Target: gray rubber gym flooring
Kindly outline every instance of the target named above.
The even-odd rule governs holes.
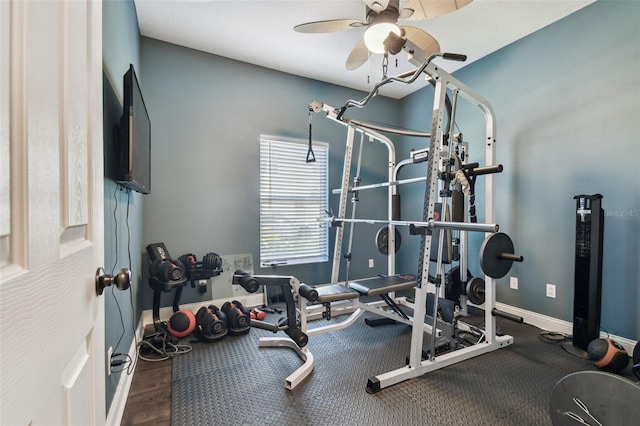
[[[559,343],[546,343],[539,338],[540,329],[498,318],[498,330],[515,337],[513,345],[445,368],[382,390],[374,395],[366,393],[365,388],[368,378],[403,366],[409,351],[411,331],[407,325],[397,324],[370,328],[361,317],[354,325],[343,330],[311,337],[308,346],[315,359],[314,371],[306,381],[290,392],[284,388],[284,379],[303,363],[292,350],[283,348],[258,348],[258,337],[275,335],[271,332],[255,329],[243,336],[229,336],[217,343],[194,343],[190,353],[176,357],[173,362],[172,405],[172,425],[178,425],[550,425],[549,400],[554,385],[567,374],[578,371],[595,369],[590,362],[567,353]]]

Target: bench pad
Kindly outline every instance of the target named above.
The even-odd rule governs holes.
[[[371,296],[408,289],[415,287],[417,282],[415,276],[411,275],[392,275],[394,276],[377,277],[355,280],[350,283],[350,288],[357,291],[362,295]]]
[[[316,301],[319,303],[329,303],[335,301],[357,299],[360,295],[360,293],[356,291],[341,284],[335,284],[331,285],[321,286],[315,287],[318,293],[318,297]]]

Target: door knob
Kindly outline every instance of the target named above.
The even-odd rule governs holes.
[[[116,275],[105,274],[104,268],[100,267],[97,270],[95,280],[95,287],[97,295],[102,295],[104,288],[115,284],[116,287],[120,290],[125,290],[129,288],[131,284],[131,271],[125,268],[121,269]]]

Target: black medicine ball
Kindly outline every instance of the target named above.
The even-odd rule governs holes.
[[[172,335],[179,338],[186,337],[194,331],[196,325],[196,321],[195,316],[191,311],[185,310],[179,310],[173,314],[169,321],[167,325],[168,332]]]
[[[587,354],[594,363],[595,366],[605,371],[615,373],[620,371],[627,367],[629,360],[628,352],[618,343],[610,339],[605,339],[599,338],[590,342],[587,348]]]

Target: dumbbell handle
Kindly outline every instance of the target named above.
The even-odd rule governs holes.
[[[500,253],[498,256],[500,259],[509,260],[516,262],[523,262],[523,256],[510,253]]]

